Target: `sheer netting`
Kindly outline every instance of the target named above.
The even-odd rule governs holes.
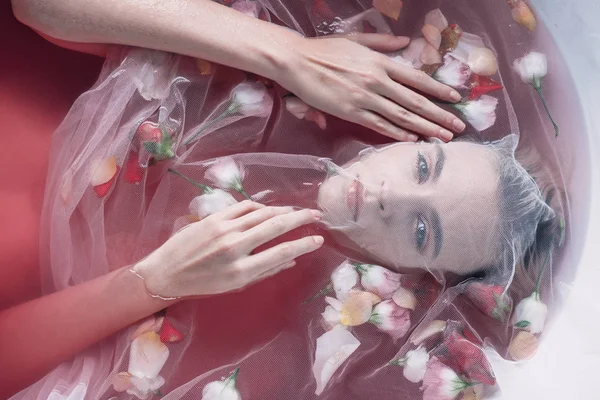
[[[43,215],[43,286],[46,294],[82,283],[143,259],[181,228],[246,197],[268,205],[320,208],[324,215],[320,224],[295,230],[292,236],[320,233],[327,239],[324,248],[298,259],[297,266],[238,292],[180,303],[121,332],[63,364],[14,399],[130,399],[139,398],[188,399],[475,399],[490,398],[501,392],[485,353],[494,350],[507,359],[521,361],[534,355],[548,311],[554,310],[553,281],[568,218],[562,174],[552,156],[538,156],[556,133],[540,98],[542,81],[559,79],[547,73],[544,48],[537,47],[530,32],[514,22],[531,23],[522,3],[462,0],[399,1],[325,0],[240,0],[228,6],[310,36],[350,32],[391,32],[414,38],[409,48],[389,56],[459,89],[465,100],[451,109],[469,123],[465,136],[447,144],[435,141],[393,144],[363,128],[321,113],[267,79],[207,62],[149,50],[113,48],[95,86],[78,99],[55,135]],[[182,294],[168,290],[152,295],[176,297]],[[543,92],[551,105],[553,91]]]

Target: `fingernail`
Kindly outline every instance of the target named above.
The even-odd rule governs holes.
[[[444,129],[440,129],[440,138],[446,141],[451,141],[454,135],[451,132]]]
[[[285,264],[283,268],[285,269],[293,267],[297,264],[296,261],[292,261],[290,262],[286,264]]]
[[[322,212],[318,210],[311,210],[311,212],[313,215],[317,220],[321,219],[322,215]]]
[[[455,90],[451,90],[450,93],[450,97],[453,101],[457,102],[461,100],[462,98],[460,94],[456,91]]]
[[[418,140],[418,136],[413,134],[408,134],[407,136],[408,140],[412,142],[416,142]]]
[[[458,132],[462,132],[466,127],[465,123],[460,120],[461,119],[454,119],[453,124],[454,129]]]
[[[320,246],[324,243],[324,238],[321,236],[312,236],[314,243]]]

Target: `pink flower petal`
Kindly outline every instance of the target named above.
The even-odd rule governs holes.
[[[430,44],[438,50],[439,50],[441,43],[442,39],[441,35],[441,31],[432,25],[425,24],[422,29],[422,33],[425,38],[428,42]]]
[[[323,391],[331,378],[337,370],[359,346],[360,342],[347,330],[338,326],[327,332],[317,339],[316,347],[315,360],[313,366],[313,373],[317,385],[315,394],[320,395]]]
[[[286,96],[284,99],[286,109],[298,119],[303,119],[311,108],[310,106],[303,101],[297,97],[293,96]]]
[[[448,21],[440,9],[434,9],[426,14],[425,19],[425,23],[433,26],[441,32],[448,27]]]
[[[111,381],[112,385],[115,391],[120,392],[124,392],[132,387],[131,376],[128,372],[121,372],[111,377]]]
[[[420,57],[420,61],[425,65],[439,64],[442,63],[442,56],[438,50],[433,46],[427,42],[424,47]]]

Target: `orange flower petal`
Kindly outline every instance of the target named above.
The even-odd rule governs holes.
[[[200,72],[200,74],[204,76],[209,75],[212,73],[213,67],[211,62],[201,59],[197,59],[196,61],[196,65],[198,69]]]
[[[425,24],[422,29],[422,33],[426,40],[434,47],[439,50],[442,40],[441,31],[434,26],[429,24]]]
[[[536,19],[533,13],[527,4],[523,1],[518,1],[512,10],[512,17],[515,22],[532,32],[536,29],[537,23]]]
[[[132,387],[131,379],[131,375],[126,372],[121,372],[111,377],[111,383],[115,391],[119,392],[123,392]]]
[[[140,324],[134,332],[130,335],[130,339],[133,341],[134,340],[138,337],[148,332],[154,331],[154,327],[156,323],[156,319],[153,317],[149,317]]]
[[[342,306],[341,313],[341,324],[348,326],[357,326],[368,322],[372,314],[373,304],[375,300],[373,293],[358,291],[350,293]]]
[[[381,14],[385,15],[395,20],[398,20],[403,6],[403,0],[373,0],[373,7],[378,10]]]
[[[400,307],[412,310],[416,309],[417,301],[416,297],[413,292],[401,286],[392,296],[392,300]]]
[[[513,360],[518,361],[527,360],[532,358],[536,354],[538,347],[538,338],[530,332],[526,331],[519,331],[515,337],[512,340],[509,346],[509,354]]]
[[[93,186],[97,186],[102,185],[112,180],[117,172],[117,166],[115,156],[110,157],[105,159],[95,161],[92,165],[91,169],[92,173],[90,183]]]

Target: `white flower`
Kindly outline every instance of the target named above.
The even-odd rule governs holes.
[[[333,288],[335,292],[337,299],[341,301],[345,301],[351,289],[355,288],[358,284],[359,276],[354,266],[347,262],[346,261],[334,270],[331,276],[331,280]]]
[[[239,369],[238,367],[231,375],[225,379],[221,381],[217,381],[211,382],[204,387],[202,394],[203,395],[201,400],[241,400],[241,397],[236,387],[237,373],[238,375]]]
[[[427,366],[423,381],[423,388],[424,392],[423,397],[424,400],[453,400],[463,390],[468,387],[467,383],[464,381],[451,369],[438,360],[437,357],[432,357]]]
[[[367,290],[377,295],[383,299],[390,299],[395,291],[400,287],[400,281],[401,277],[400,275],[380,266],[365,264],[358,264],[356,268],[361,273],[361,285]]]
[[[532,52],[522,58],[515,60],[513,66],[515,70],[520,76],[523,82],[532,84],[538,88],[540,84],[540,80],[548,73],[547,60],[546,55],[538,52]]]
[[[539,293],[535,292],[532,295],[524,299],[517,305],[513,319],[513,322],[516,327],[522,328],[534,334],[540,333],[543,330],[547,313],[547,307],[544,303],[540,301]]]
[[[446,55],[444,58],[444,63],[434,74],[435,79],[449,86],[456,88],[462,88],[471,75],[471,71],[468,65],[467,65],[450,55]]]
[[[323,318],[329,329],[331,329],[341,324],[342,313],[341,313],[343,304],[340,300],[326,296],[325,300],[328,304],[322,314]]]
[[[150,331],[139,336],[131,342],[128,372],[131,376],[130,380],[131,386],[127,390],[128,394],[132,394],[141,399],[146,399],[149,395],[157,390],[164,384],[164,379],[158,375],[169,357],[169,350],[165,344],[161,342],[160,337],[156,332]]]
[[[398,339],[406,335],[410,328],[411,323],[410,320],[409,310],[404,308],[400,307],[391,300],[386,300],[376,305],[369,320],[381,330],[391,335],[393,339]]]
[[[427,351],[424,347],[420,346],[416,349],[407,352],[406,357],[403,364],[404,364],[403,374],[406,379],[414,383],[417,383],[423,380],[426,370],[429,359],[429,355]]]
[[[359,346],[360,342],[348,331],[342,327],[338,326],[320,336],[317,340],[316,347],[315,360],[313,366],[313,372],[317,385],[315,394],[320,395],[335,372]]]
[[[213,214],[237,203],[237,202],[230,193],[220,189],[213,189],[212,192],[195,197],[190,203],[189,208],[191,214],[197,216],[201,219]]]
[[[232,92],[232,103],[228,111],[231,113],[238,112],[245,115],[267,116],[271,110],[272,104],[272,100],[264,84],[260,82],[243,82],[234,88]]]
[[[236,162],[230,157],[223,157],[214,163],[205,173],[205,178],[209,180],[222,189],[233,189],[237,191],[242,190],[242,184],[245,174],[244,169],[238,166]]]
[[[496,120],[496,113],[495,111],[498,103],[497,99],[488,95],[483,95],[480,99],[454,105],[458,110],[462,112],[468,121],[476,130],[481,131],[485,130],[493,126]]]

